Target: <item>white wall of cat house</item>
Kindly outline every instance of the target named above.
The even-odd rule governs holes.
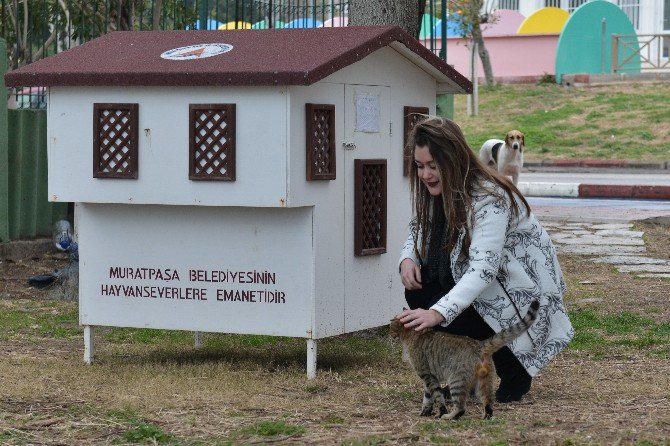
[[[387,324],[391,316],[402,309],[403,293],[397,274],[397,254],[405,238],[411,213],[404,147],[408,126],[408,108],[434,114],[437,91],[463,93],[470,88],[469,82],[413,40],[414,50],[395,40],[339,67],[311,85],[243,86],[179,85],[53,85],[49,87],[48,128],[49,196],[52,201],[75,202],[76,228],[80,244],[80,323],[85,326],[85,360],[93,361],[93,326],[114,326],[305,337],[308,341],[308,375],[315,376],[317,339]],[[211,108],[217,104],[234,104],[234,178],[219,181],[194,179],[189,170],[193,155],[194,127],[190,111],[194,103]],[[103,162],[95,162],[107,141],[94,129],[126,118],[108,121],[108,109],[115,113],[130,104],[137,123],[134,171],[121,178],[95,176]],[[45,78],[72,68],[64,52],[49,70],[49,58],[22,71]],[[323,170],[308,158],[325,154],[328,159]],[[124,146],[125,132],[105,138]],[[152,33],[138,33],[117,38],[149,39]],[[378,30],[380,38],[401,31]],[[315,131],[314,121],[328,123]],[[365,246],[367,236],[373,246]]]

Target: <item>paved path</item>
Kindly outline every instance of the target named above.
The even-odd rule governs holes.
[[[607,263],[613,265],[622,273],[633,273],[638,277],[647,277],[670,278],[670,260],[652,258],[647,255],[642,231],[632,231],[633,223],[607,223],[543,221],[544,226],[550,234],[559,252],[588,256],[596,263]]]
[[[603,199],[577,198],[562,198],[534,197],[526,197],[534,213],[543,220],[570,221],[613,222],[622,223],[654,217],[670,216],[670,201],[666,200],[655,201],[649,200]]]

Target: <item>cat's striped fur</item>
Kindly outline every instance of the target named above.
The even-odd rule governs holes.
[[[434,402],[438,400],[439,412],[438,417],[445,415],[449,419],[456,419],[464,414],[467,399],[473,389],[477,388],[485,408],[485,418],[490,418],[493,412],[495,368],[492,359],[492,354],[527,331],[537,318],[539,301],[535,300],[531,304],[527,314],[521,321],[483,341],[479,341],[468,337],[454,335],[430,329],[422,332],[404,328],[398,320],[392,320],[390,328],[392,336],[399,337],[408,352],[412,366],[424,382],[424,395],[421,416],[432,415]],[[447,383],[454,406],[453,410],[447,414],[445,398],[441,388],[441,382]]]

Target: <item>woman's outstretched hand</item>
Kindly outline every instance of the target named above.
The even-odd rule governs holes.
[[[401,280],[404,286],[408,290],[416,290],[422,288],[421,281],[421,276],[420,267],[411,259],[407,258],[402,261],[400,265],[400,270]]]
[[[417,331],[421,331],[425,329],[430,328],[439,324],[445,320],[443,316],[436,311],[431,309],[427,310],[423,309],[416,309],[412,310],[405,310],[395,317],[403,324],[405,328],[411,329],[412,328]]]

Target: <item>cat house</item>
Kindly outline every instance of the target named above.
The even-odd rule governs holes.
[[[308,339],[308,376],[316,372],[316,340],[385,324],[403,305],[403,289],[397,273],[397,255],[406,236],[410,208],[404,140],[419,113],[434,113],[436,92],[467,93],[472,89],[469,81],[396,26],[306,29],[206,31],[115,32],[6,74],[7,86],[48,86],[48,125],[49,199],[75,203],[75,229],[80,245],[80,322],[85,328],[85,361],[93,360],[93,326],[114,326],[288,336]]]

